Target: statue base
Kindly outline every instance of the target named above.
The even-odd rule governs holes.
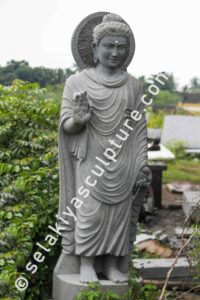
[[[80,261],[79,257],[69,255],[62,253],[61,254],[55,267],[53,277],[53,300],[73,300],[80,291],[87,288],[87,284],[83,284],[80,280],[79,272],[80,270]],[[126,294],[128,291],[128,283],[114,283],[108,280],[104,279],[99,281],[100,285],[101,285],[103,290],[109,290],[120,295]],[[119,263],[119,267],[122,272],[126,272],[125,264]],[[97,265],[96,271],[100,270]]]
[[[80,282],[79,278],[79,274],[66,274],[62,275],[57,275],[54,277],[53,296],[53,300],[74,300],[78,293],[82,290],[87,288],[87,284],[84,284]],[[122,295],[128,292],[128,285],[127,283],[121,284],[114,283],[108,280],[99,280],[100,285],[101,285],[103,290],[110,290],[115,293]]]

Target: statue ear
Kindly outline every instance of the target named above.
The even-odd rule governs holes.
[[[97,50],[97,44],[94,42],[92,42],[92,47],[94,60],[94,64],[96,65],[98,61]]]

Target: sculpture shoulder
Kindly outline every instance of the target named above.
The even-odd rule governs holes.
[[[89,69],[85,69],[72,75],[68,78],[67,79],[65,85],[66,86],[69,88],[78,90],[82,87],[83,88],[86,82],[91,80],[92,76],[91,70]]]
[[[80,81],[81,72],[76,72],[78,73],[73,74],[69,77],[67,78],[65,84],[70,86],[71,85],[72,85],[78,81],[79,79]]]
[[[129,81],[133,87],[133,89],[136,91],[140,91],[138,90],[142,89],[143,86],[141,82],[133,76],[129,74],[128,73]]]

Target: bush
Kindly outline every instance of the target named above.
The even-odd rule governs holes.
[[[167,145],[169,149],[173,152],[177,160],[178,159],[182,159],[186,158],[185,145],[185,143],[181,141],[175,141],[177,142],[172,142]]]
[[[165,113],[160,111],[161,112],[155,113],[151,111],[150,114],[147,124],[147,127],[150,128],[162,128],[163,126]]]
[[[58,193],[57,138],[57,126],[59,118],[59,102],[51,99],[43,99],[43,90],[39,88],[39,84],[32,84],[17,80],[9,87],[4,87],[0,85],[0,209],[0,244],[1,248],[0,257],[0,297],[6,297],[11,300],[26,299],[26,300],[37,299],[48,299],[48,294],[50,282],[52,275],[51,269],[53,268],[52,259],[56,253],[55,249],[50,252],[45,260],[34,275],[27,271],[25,267],[27,263],[32,257],[32,253],[37,249],[36,242],[43,241],[48,231],[47,224],[55,224],[55,215],[57,211]],[[29,282],[29,288],[23,292],[19,292],[15,286],[15,279],[23,273]]]

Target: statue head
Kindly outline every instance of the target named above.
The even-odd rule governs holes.
[[[103,17],[102,22],[95,27],[93,31],[93,43],[92,43],[94,58],[94,63],[96,64],[100,63],[106,65],[107,67],[114,68],[118,67],[123,64],[126,57],[129,46],[130,41],[129,40],[131,36],[131,31],[129,27],[118,14],[108,14]]]
[[[111,13],[105,12],[97,12],[91,14],[86,17],[80,22],[76,28],[72,37],[72,43],[71,45],[74,58],[80,69],[83,69],[97,66],[98,57],[96,56],[97,49],[99,53],[99,47],[103,40],[108,39],[115,38],[113,42],[122,42],[121,39],[123,40],[123,44],[127,45],[122,45],[117,48],[126,48],[123,61],[120,57],[121,62],[119,66],[121,70],[126,70],[132,59],[134,55],[135,49],[135,41],[133,33],[129,26],[119,15]]]

